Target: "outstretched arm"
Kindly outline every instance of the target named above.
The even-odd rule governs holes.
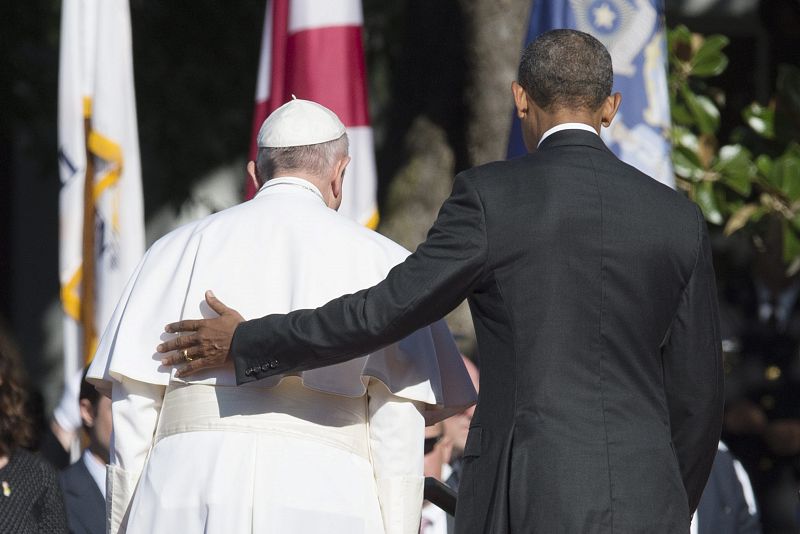
[[[299,310],[286,315],[272,315],[238,324],[232,338],[203,336],[199,330],[205,329],[206,333],[221,326],[219,319],[179,322],[168,326],[168,331],[195,331],[160,345],[159,352],[179,351],[163,361],[170,366],[181,362],[183,348],[189,351],[188,375],[207,366],[220,365],[228,357],[233,358],[238,382],[243,383],[267,377],[340,363],[383,347],[442,317],[462,301],[483,275],[487,265],[488,247],[483,206],[478,193],[465,177],[457,176],[451,195],[444,204],[424,243],[403,263],[392,269],[386,279],[374,287],[336,299],[315,310]],[[198,351],[200,345],[213,348]],[[214,343],[223,349],[213,349]],[[228,343],[231,351],[224,350]]]

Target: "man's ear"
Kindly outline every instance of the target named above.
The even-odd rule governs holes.
[[[85,426],[90,428],[94,426],[95,414],[95,410],[91,403],[88,399],[81,399],[79,403],[79,407],[81,419]]]
[[[246,167],[247,173],[253,184],[254,184],[255,190],[259,190],[260,188],[259,182],[256,176],[256,166],[255,161],[249,161]]]
[[[602,106],[601,115],[601,123],[603,127],[609,127],[620,106],[622,98],[621,93],[617,92],[604,99],[605,100]]]
[[[529,107],[527,94],[524,88],[517,82],[513,81],[511,87],[518,118],[522,119],[529,111]]]
[[[345,171],[351,160],[351,156],[345,156],[338,161],[335,168],[335,176],[332,185],[332,192],[335,198],[340,198],[341,196],[344,178]]]

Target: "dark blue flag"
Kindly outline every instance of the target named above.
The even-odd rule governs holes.
[[[572,28],[592,34],[606,46],[611,55],[614,68],[614,91],[622,93],[622,102],[619,112],[610,126],[602,131],[603,140],[621,159],[663,183],[674,186],[674,179],[670,159],[670,146],[668,136],[670,120],[666,75],[667,61],[662,0],[534,0],[525,41],[526,45],[548,30],[560,28]],[[508,158],[523,155],[526,151],[522,141],[519,121],[514,113],[508,149]]]

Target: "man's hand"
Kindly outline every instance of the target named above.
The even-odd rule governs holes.
[[[161,353],[177,352],[163,358],[161,364],[167,366],[185,364],[176,372],[176,377],[184,377],[195,373],[203,369],[221,366],[227,361],[231,342],[236,327],[244,320],[238,312],[226,306],[214,296],[213,291],[206,291],[205,296],[207,304],[220,316],[212,319],[185,320],[169,324],[164,329],[168,333],[194,332],[186,335],[181,335],[158,346],[157,351]]]

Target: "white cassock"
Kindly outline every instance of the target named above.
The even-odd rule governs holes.
[[[176,320],[216,316],[203,301],[207,289],[246,318],[317,307],[338,296],[374,285],[409,254],[404,248],[328,209],[317,189],[305,180],[289,177],[270,180],[252,200],[170,232],[151,247],[133,275],[102,338],[87,377],[112,400],[114,430],[107,484],[108,531],[136,533],[326,533],[330,534],[417,533],[422,499],[423,427],[465,409],[477,398],[447,326],[441,320],[378,352],[341,364],[236,387],[232,363],[181,381],[171,369],[162,367],[154,346],[168,337],[163,326]]]

